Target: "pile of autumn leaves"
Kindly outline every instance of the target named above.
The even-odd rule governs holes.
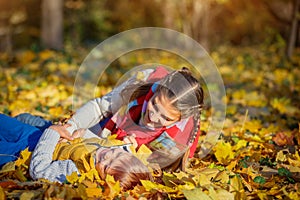
[[[155,182],[142,181],[142,185],[128,191],[122,191],[118,183],[111,176],[107,176],[106,180],[101,180],[94,169],[80,177],[75,174],[69,175],[65,184],[51,183],[45,180],[31,181],[28,172],[28,166],[31,153],[26,150],[22,152],[18,160],[8,164],[0,171],[0,199],[7,198],[35,199],[48,198],[98,198],[109,199],[114,198],[129,199],[176,198],[199,199],[263,199],[276,198],[300,199],[299,183],[300,177],[300,158],[298,145],[300,141],[299,125],[300,121],[300,70],[298,64],[300,60],[300,53],[296,52],[290,61],[281,56],[281,48],[275,44],[267,47],[243,48],[221,47],[210,55],[218,67],[224,81],[226,89],[227,114],[223,130],[219,140],[209,155],[202,159],[196,156],[192,158],[186,171],[180,171],[175,173],[157,172],[153,174]],[[42,116],[48,119],[56,120],[69,116],[72,102],[71,96],[74,79],[79,62],[67,59],[65,54],[46,50],[38,52],[26,51],[17,54],[12,58],[3,54],[0,58],[1,69],[0,78],[0,111],[13,116],[19,113],[28,112]],[[202,123],[201,128],[204,138],[208,127],[209,111],[201,113]],[[169,65],[182,64],[168,56],[155,62]],[[112,88],[99,86],[97,95],[103,95]],[[147,148],[136,153],[144,160],[147,153]],[[143,57],[132,59],[143,62]],[[133,63],[120,63],[125,66]]]

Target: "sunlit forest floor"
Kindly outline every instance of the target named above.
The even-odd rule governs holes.
[[[237,47],[221,46],[210,54],[221,74],[225,85],[227,109],[225,124],[219,140],[210,154],[203,159],[195,157],[191,159],[187,170],[183,172],[155,174],[155,183],[144,181],[142,186],[138,186],[129,191],[120,191],[118,184],[111,179],[99,180],[92,172],[80,178],[70,177],[67,183],[62,185],[48,182],[44,180],[36,181],[31,180],[28,173],[28,159],[30,152],[24,151],[17,161],[6,166],[0,171],[0,199],[8,198],[33,199],[52,198],[69,199],[73,198],[134,199],[186,199],[300,199],[300,157],[299,153],[300,133],[299,127],[300,119],[300,51],[296,50],[293,57],[288,61],[283,55],[284,47],[279,44],[250,47]],[[71,114],[73,86],[77,70],[83,58],[79,56],[88,52],[68,53],[49,51],[22,50],[11,56],[0,54],[0,112],[13,116],[24,112],[28,112],[55,121],[66,118]],[[112,85],[127,68],[131,65],[145,62],[147,58],[137,55],[134,59],[121,59],[112,66],[112,73],[108,71],[104,78],[107,84],[99,85],[95,95],[100,96],[111,90]],[[209,111],[202,112],[202,125],[203,138],[208,125]],[[179,65],[169,56],[160,58],[155,62],[171,65]]]

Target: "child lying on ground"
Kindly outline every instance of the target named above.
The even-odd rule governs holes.
[[[34,149],[29,168],[30,174],[33,179],[44,178],[51,181],[64,182],[67,175],[70,175],[74,172],[81,173],[86,172],[94,168],[95,168],[103,180],[108,173],[120,182],[121,187],[125,190],[129,189],[140,183],[140,180],[149,180],[151,176],[147,167],[137,158],[123,148],[109,147],[112,144],[107,140],[96,138],[91,138],[85,139],[79,138],[75,139],[67,135],[61,134],[59,133],[66,133],[66,126],[58,125],[53,125],[48,128],[42,133],[36,128],[20,122],[13,118],[0,114],[1,123],[0,124],[0,137],[7,140],[1,140],[2,145],[8,144],[9,145],[18,144],[19,140],[23,142],[23,146],[19,146],[15,145],[16,149],[10,154],[15,157],[19,155],[17,151],[23,150],[29,146],[32,148],[36,144],[31,144],[30,137],[40,137]],[[58,143],[61,137],[71,139],[71,141]],[[0,154],[10,155],[4,148],[0,148],[0,150],[4,150]],[[13,125],[18,128],[10,130],[12,127],[7,124]]]

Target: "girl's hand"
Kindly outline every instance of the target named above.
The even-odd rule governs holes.
[[[136,139],[135,140],[136,135],[132,134],[134,135],[127,136],[123,138],[123,140],[126,144],[131,143],[135,149],[139,146],[138,145]]]
[[[82,138],[84,136],[86,129],[81,128],[79,129],[74,131],[72,135],[72,137],[73,139],[78,138]],[[66,142],[70,141],[69,140],[61,137],[59,140],[59,143]]]
[[[54,130],[59,133],[60,137],[68,140],[72,140],[74,139],[67,129],[65,129],[71,125],[69,124],[60,125],[62,124],[55,124],[57,125],[53,125],[48,128],[50,128]]]
[[[74,139],[77,138],[82,138],[85,134],[86,129],[81,128],[76,130],[75,130],[72,135],[72,136]]]

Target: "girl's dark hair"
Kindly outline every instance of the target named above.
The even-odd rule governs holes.
[[[172,72],[161,81],[156,91],[157,95],[162,95],[170,99],[175,108],[177,108],[181,113],[181,118],[186,118],[194,115],[199,112],[203,107],[203,90],[200,84],[197,79],[193,77],[189,69],[184,67],[180,70]]]
[[[196,114],[198,118],[200,112],[203,107],[203,101],[204,97],[203,90],[200,84],[196,78],[192,76],[191,72],[188,68],[184,67],[180,70],[173,71],[169,74],[159,82],[159,85],[156,91],[156,95],[163,95],[169,99],[170,99],[176,109],[177,108],[181,113],[181,118],[186,118],[192,116]],[[149,91],[154,82],[149,83],[138,81],[126,87],[125,87],[121,93],[121,95],[125,103],[127,103],[141,96],[146,95]]]

